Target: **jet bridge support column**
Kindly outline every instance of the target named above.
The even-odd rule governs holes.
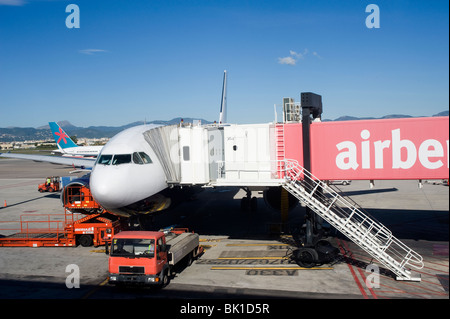
[[[322,109],[322,97],[317,94],[309,92],[301,93],[302,122],[303,148],[303,166],[309,173],[311,170],[310,126],[311,120],[321,119]],[[306,225],[305,244],[308,246],[314,246],[319,239],[320,241],[321,233],[323,232],[322,227],[323,220],[308,207],[306,207]],[[312,185],[305,185],[308,187],[312,187]],[[305,180],[309,180],[307,177]]]
[[[311,267],[317,264],[321,264],[333,260],[338,253],[338,249],[331,246],[329,242],[322,239],[326,233],[322,227],[323,219],[310,208],[306,206],[306,232],[299,231],[298,236],[294,238],[300,247],[293,252],[294,259],[301,267]],[[301,182],[301,187],[315,198],[319,197],[323,197],[322,190],[315,186],[316,182],[312,177],[311,172],[310,124],[312,120],[321,119],[322,109],[322,103],[321,96],[313,93],[308,92],[306,93],[301,93],[302,121],[303,147],[303,171],[304,177]],[[298,235],[293,233],[293,236]]]

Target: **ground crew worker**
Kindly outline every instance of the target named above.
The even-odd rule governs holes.
[[[154,255],[154,244],[152,243],[148,246],[148,250],[149,250],[151,255]]]

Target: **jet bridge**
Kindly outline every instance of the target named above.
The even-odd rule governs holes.
[[[167,183],[174,186],[193,185],[218,186],[280,186],[283,182],[278,173],[276,154],[275,124],[232,125],[176,125],[154,128],[144,133],[144,137],[154,150],[163,167],[167,179]]]

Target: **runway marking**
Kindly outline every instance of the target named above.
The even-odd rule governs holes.
[[[335,268],[326,267],[322,268],[316,267],[309,268],[299,267],[211,267],[211,270],[332,270]]]
[[[442,266],[448,269],[448,260],[444,258],[439,258],[432,256],[426,256],[428,265],[429,264],[434,264],[432,265]],[[435,259],[440,262],[447,262],[447,264],[444,264],[430,261],[429,259]]]
[[[288,244],[283,244],[273,243],[271,244],[228,244],[225,246],[229,247],[237,246],[236,247],[254,246],[292,246]]]
[[[82,297],[80,298],[83,299],[87,299],[93,294],[99,290],[100,288],[108,283],[108,278],[105,279],[105,280],[98,285],[92,289]]]
[[[442,256],[449,256],[449,246],[447,245],[438,244],[434,244],[433,247],[433,255]]]
[[[104,249],[93,249],[95,250],[91,250],[88,252],[99,253],[104,253],[107,251]]]
[[[442,266],[446,268],[446,270],[444,270],[433,268],[426,266],[425,265],[423,269],[427,269],[429,270],[438,272],[444,274],[448,274],[448,265],[445,265],[434,263],[427,261],[428,264],[435,264],[439,266]],[[357,253],[352,253],[353,255],[354,256],[361,260],[371,261],[373,260],[365,256],[361,255]],[[415,270],[413,271],[424,275],[428,275],[433,277],[437,275],[436,274],[424,272],[425,271]],[[431,257],[429,256],[425,257],[427,258],[427,259]]]
[[[401,282],[396,281],[395,279],[389,276],[383,276],[384,280],[392,281],[399,285],[404,286],[401,288],[397,288],[381,283],[380,285],[386,288],[394,290],[389,292],[387,291],[377,291],[378,294],[383,293],[390,293],[410,295],[419,296],[428,296],[426,295],[435,296],[443,296],[448,295],[448,293],[439,291],[432,289],[434,287],[424,287],[423,284],[428,284],[434,286],[442,287],[442,284],[434,283],[428,280],[422,279],[421,281],[422,285],[417,284],[405,281]],[[352,252],[352,257],[358,257],[358,260],[365,260],[368,262],[372,262],[372,259],[357,253]],[[416,270],[414,271],[423,275],[432,277],[437,278],[437,274],[434,274]],[[425,292],[417,292],[405,290],[408,287],[412,287],[417,288]],[[356,282],[363,288],[362,284],[360,283],[358,278],[354,276]],[[390,297],[377,295],[377,297],[382,298],[388,298]],[[349,251],[346,242],[342,244],[346,246],[347,251]],[[427,267],[423,267],[432,270],[440,271]],[[352,267],[348,263],[349,268]],[[362,271],[360,268],[359,270],[361,273]]]
[[[196,264],[223,266],[227,265],[242,265],[246,266],[251,265],[257,266],[258,265],[287,265],[285,266],[294,265],[287,259],[250,259],[245,258],[241,259],[201,259],[196,262]]]
[[[369,298],[364,289],[359,279],[354,270],[352,265],[347,263],[347,265],[354,279],[354,280],[358,287],[364,299],[369,299]],[[344,244],[342,240],[339,240],[340,244],[339,246],[342,254],[343,255],[345,256],[346,254],[343,247]],[[346,247],[346,248],[348,252],[348,247]]]
[[[216,259],[223,260],[248,260],[246,259],[253,260],[275,260],[286,259],[290,259],[287,257],[220,257]]]
[[[370,288],[366,283],[366,288],[367,287],[369,291],[372,295],[374,299],[378,299],[378,297],[375,292],[374,292],[372,288]],[[364,281],[365,284],[367,279],[365,275],[361,268],[358,268],[358,270],[360,274],[360,275]]]

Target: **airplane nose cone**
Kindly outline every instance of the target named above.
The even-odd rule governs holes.
[[[114,211],[115,209],[123,207],[131,204],[130,197],[127,193],[128,189],[124,179],[116,174],[111,174],[106,170],[96,169],[92,171],[90,179],[90,184],[91,192],[95,200],[105,209]]]

